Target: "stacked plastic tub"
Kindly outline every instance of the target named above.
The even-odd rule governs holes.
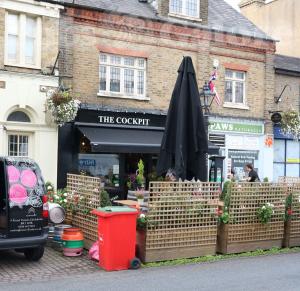
[[[82,255],[84,243],[84,239],[82,231],[78,228],[77,228],[71,227],[73,228],[65,228],[62,235],[63,255],[70,257],[78,256]]]

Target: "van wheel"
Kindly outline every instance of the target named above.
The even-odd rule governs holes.
[[[44,247],[42,246],[39,247],[27,249],[24,250],[24,254],[27,260],[32,261],[37,261],[41,259],[44,253]]]

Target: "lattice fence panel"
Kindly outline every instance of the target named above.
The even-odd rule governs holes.
[[[278,177],[278,183],[282,183],[295,184],[300,183],[300,177],[291,177],[282,176]]]
[[[150,250],[171,248],[184,247],[195,247],[199,246],[212,245],[216,244],[217,222],[216,210],[218,205],[220,192],[220,183],[176,182],[151,182],[149,189],[150,191],[148,216],[149,222],[147,228],[146,250]]]
[[[284,230],[285,201],[288,189],[286,184],[258,183],[241,183],[239,184],[232,184],[229,211],[231,219],[228,236],[228,243],[241,242],[248,242],[262,240],[282,239]],[[270,222],[264,225],[259,220],[257,216],[257,212],[259,208],[268,203],[274,204],[274,212]]]
[[[85,238],[93,241],[97,241],[97,216],[90,214],[90,210],[100,207],[100,178],[91,177],[82,175],[67,174],[67,187],[68,191],[75,193],[79,196],[78,205],[75,212],[72,216],[72,225],[81,228],[84,234]]]
[[[300,183],[294,183],[296,184],[289,185],[289,191],[292,195],[292,208],[291,222],[290,233],[290,237],[300,237]]]

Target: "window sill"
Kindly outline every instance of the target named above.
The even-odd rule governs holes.
[[[135,96],[131,96],[116,94],[111,94],[99,92],[97,94],[98,97],[111,98],[126,99],[142,101],[150,101],[150,99],[149,97]]]
[[[171,13],[169,13],[168,16],[176,18],[181,18],[179,19],[194,21],[198,22],[202,22],[202,19],[198,17],[193,17],[181,14]]]
[[[248,110],[250,109],[249,106],[248,106],[244,104],[240,104],[234,103],[224,102],[223,107],[228,108],[239,109],[244,110]]]
[[[41,70],[41,66],[31,65],[24,64],[20,64],[5,62],[5,64],[3,65],[13,67],[23,68],[30,69]]]

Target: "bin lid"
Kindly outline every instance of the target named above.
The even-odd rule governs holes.
[[[97,208],[97,211],[101,212],[110,213],[122,213],[127,212],[125,213],[132,212],[130,213],[135,213],[138,211],[134,208],[133,208],[125,206],[108,206],[104,207],[101,207]]]

